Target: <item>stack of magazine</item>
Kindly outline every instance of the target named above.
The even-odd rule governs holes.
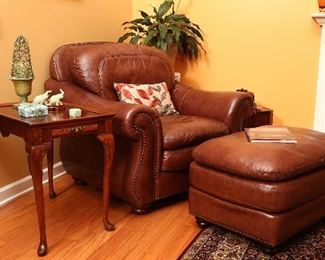
[[[263,127],[251,128],[245,128],[245,131],[249,141],[253,143],[289,143],[293,144],[297,143],[297,139],[296,138],[290,131],[287,127],[267,126],[261,126]]]

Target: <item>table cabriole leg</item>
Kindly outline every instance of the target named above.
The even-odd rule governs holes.
[[[46,256],[47,252],[46,227],[45,222],[44,197],[42,179],[43,172],[42,171],[42,159],[45,154],[51,147],[51,143],[45,143],[40,145],[32,145],[26,144],[25,148],[26,150],[28,162],[29,167],[32,178],[33,186],[38,218],[40,235],[40,240],[38,250],[37,249],[38,256]]]
[[[54,190],[53,177],[53,140],[51,143],[51,147],[49,149],[47,153],[47,158],[48,172],[49,196],[52,199],[56,198],[57,195],[56,194]]]
[[[11,134],[10,133],[2,130],[1,132],[0,130],[0,132],[3,137],[7,137]]]
[[[109,204],[110,182],[110,177],[112,166],[113,159],[114,155],[114,151],[115,147],[114,138],[112,134],[101,134],[96,137],[102,142],[104,149],[104,163],[103,184],[103,220],[105,228],[107,231],[111,231],[115,230],[115,228],[114,224],[110,223],[109,218]]]

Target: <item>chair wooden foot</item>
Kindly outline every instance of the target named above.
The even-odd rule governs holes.
[[[74,183],[79,186],[87,186],[87,182],[84,181],[75,177],[73,177]]]
[[[111,223],[108,221],[104,220],[104,224],[105,230],[110,231],[114,231],[115,229],[115,225]]]
[[[54,191],[50,191],[49,194],[50,199],[54,199],[58,196],[57,195]]]
[[[196,217],[196,221],[197,225],[201,228],[205,228],[211,225],[212,224],[207,221],[198,217]]]
[[[46,241],[44,241],[40,242],[37,252],[39,257],[40,256],[41,257],[46,255],[47,253],[47,245]]]
[[[138,208],[140,207],[135,207],[133,208],[133,212],[138,215],[140,215],[148,213],[150,210],[150,206],[152,205],[149,205],[144,207]]]

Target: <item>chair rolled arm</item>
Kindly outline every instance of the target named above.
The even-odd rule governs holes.
[[[51,90],[55,93],[61,89],[65,92],[63,101],[74,104],[84,106],[95,109],[99,111],[115,113],[113,122],[114,124],[114,135],[122,137],[137,140],[141,137],[142,130],[148,128],[153,128],[159,137],[161,134],[161,123],[159,115],[157,112],[147,106],[130,104],[109,100],[89,92],[70,82],[59,82],[49,78],[45,83],[45,90]]]
[[[171,94],[172,98],[177,109],[182,114],[200,116],[218,120],[226,124],[231,132],[241,131],[242,129],[244,119],[248,118],[253,112],[254,103],[252,95],[242,92],[212,92],[195,89],[181,84],[177,84]]]

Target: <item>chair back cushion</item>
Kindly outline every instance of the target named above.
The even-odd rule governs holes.
[[[51,58],[50,67],[50,73],[52,78],[58,81],[66,81],[71,82],[100,96],[105,97],[109,99],[118,100],[116,93],[113,86],[113,82],[119,82],[137,84],[166,82],[168,88],[170,91],[174,84],[174,72],[169,59],[165,53],[155,48],[146,46],[121,43],[99,42],[93,42],[91,43],[84,43],[65,45],[56,50]]]

